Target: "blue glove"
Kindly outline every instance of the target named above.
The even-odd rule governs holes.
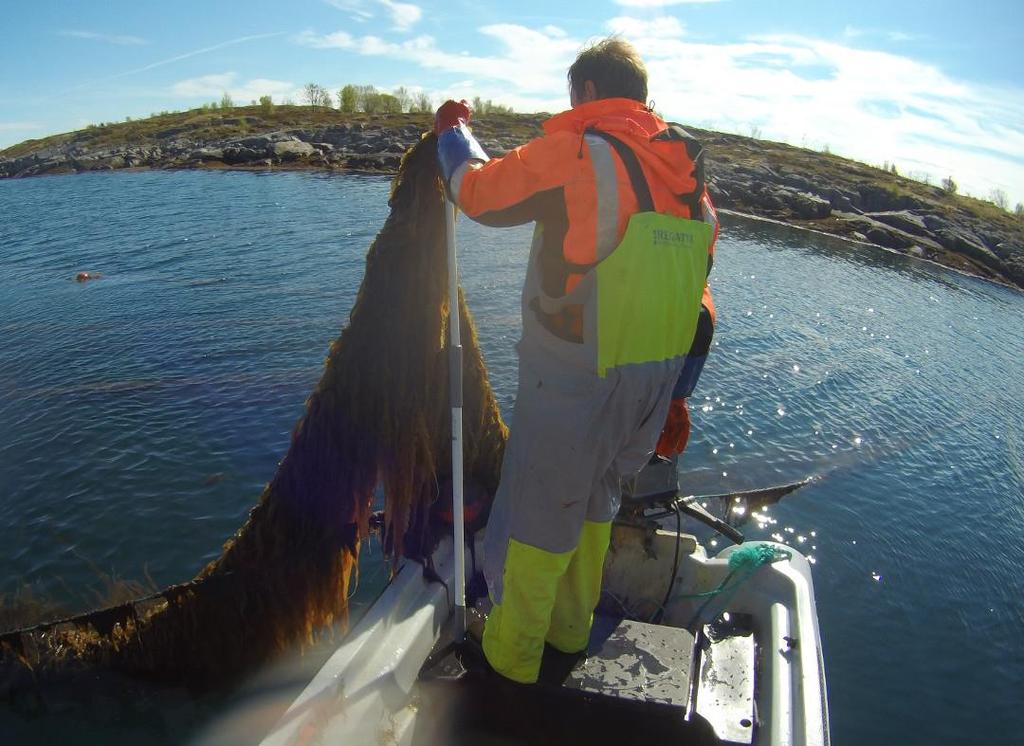
[[[456,102],[449,99],[435,113],[435,133],[438,137],[438,151],[439,163],[445,184],[451,189],[451,179],[456,170],[469,160],[485,162],[489,160],[482,147],[472,134],[468,126],[471,116],[471,110],[465,101]],[[452,196],[457,202],[457,194]]]

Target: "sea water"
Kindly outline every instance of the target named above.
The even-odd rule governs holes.
[[[748,537],[783,541],[812,558],[835,743],[996,743],[1015,731],[1024,674],[1024,444],[1024,294],[914,260],[777,225],[726,216],[711,280],[720,315],[712,352],[692,403],[693,435],[680,474],[687,492],[708,494],[821,477],[744,527]],[[319,376],[328,345],[344,326],[362,276],[365,251],[387,214],[388,178],[306,173],[142,172],[0,181],[0,593],[32,591],[73,611],[93,606],[113,579],[141,581],[156,588],[192,577],[239,526],[288,447],[290,432]],[[462,280],[502,411],[512,418],[521,285],[531,229],[485,229],[462,219],[458,231]],[[356,605],[368,603],[387,577],[387,564],[372,550],[365,555]],[[74,282],[79,271],[102,273],[98,281]]]

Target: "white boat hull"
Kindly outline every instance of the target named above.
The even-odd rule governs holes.
[[[452,542],[444,540],[434,554],[434,568],[444,583],[425,579],[422,565],[408,561],[262,742],[266,746],[299,746],[306,743],[411,744],[430,713],[421,711],[417,679],[425,661],[441,637],[454,609],[447,588],[453,588]],[[717,616],[723,601],[730,613],[751,615],[757,654],[754,721],[741,725],[722,721],[722,714],[711,711],[710,719],[719,733],[749,733],[745,742],[762,745],[826,746],[829,742],[826,688],[810,568],[805,558],[793,549],[779,546],[791,556],[757,570],[744,584],[706,603],[701,618]],[[638,616],[648,614],[661,604],[671,574],[677,534],[662,530],[646,535],[639,529],[617,527],[606,567],[605,583],[612,596]],[[661,624],[684,626],[708,599],[693,595],[716,588],[729,573],[728,557],[733,547],[710,559],[692,536],[681,535],[680,569]],[[701,697],[698,689],[696,711],[703,716]]]

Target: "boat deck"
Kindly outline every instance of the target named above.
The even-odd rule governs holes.
[[[692,535],[617,523],[605,568],[605,590],[600,611],[609,617],[596,620],[586,662],[547,651],[539,685],[519,686],[485,670],[477,647],[476,662],[463,652],[464,667],[436,666],[456,620],[450,590],[454,583],[452,542],[444,540],[434,554],[432,571],[408,561],[263,741],[266,746],[292,746],[312,743],[425,744],[609,743],[700,744],[707,743],[812,746],[829,744],[825,682],[809,564],[795,551],[741,579],[731,574],[729,548],[710,558]]]
[[[437,661],[428,663],[420,680],[420,715],[413,743],[419,746],[442,744],[532,744],[603,743],[720,744],[706,720],[689,712],[694,637],[684,630],[648,625],[608,616],[597,616],[587,656],[565,654],[547,646],[537,685],[519,685],[487,670],[471,647],[458,650],[451,647]],[[423,722],[423,713],[430,713],[429,722]]]

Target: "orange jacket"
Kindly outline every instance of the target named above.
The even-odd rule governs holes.
[[[557,298],[572,289],[583,273],[597,260],[599,209],[595,171],[584,135],[590,129],[610,134],[630,147],[639,160],[657,212],[713,222],[717,238],[717,217],[705,190],[699,195],[702,215],[690,215],[697,183],[697,155],[687,151],[695,146],[674,135],[668,124],[640,103],[623,97],[588,102],[552,117],[543,124],[545,134],[501,157],[464,170],[452,183],[455,200],[468,216],[483,224],[505,226],[537,221],[544,227],[544,245],[541,250],[542,282],[546,293]],[[626,168],[616,154],[614,159],[618,185],[617,243],[622,238],[631,215],[638,211],[637,202]],[[710,291],[705,286],[704,305],[714,314]],[[709,270],[715,241],[709,248]]]

